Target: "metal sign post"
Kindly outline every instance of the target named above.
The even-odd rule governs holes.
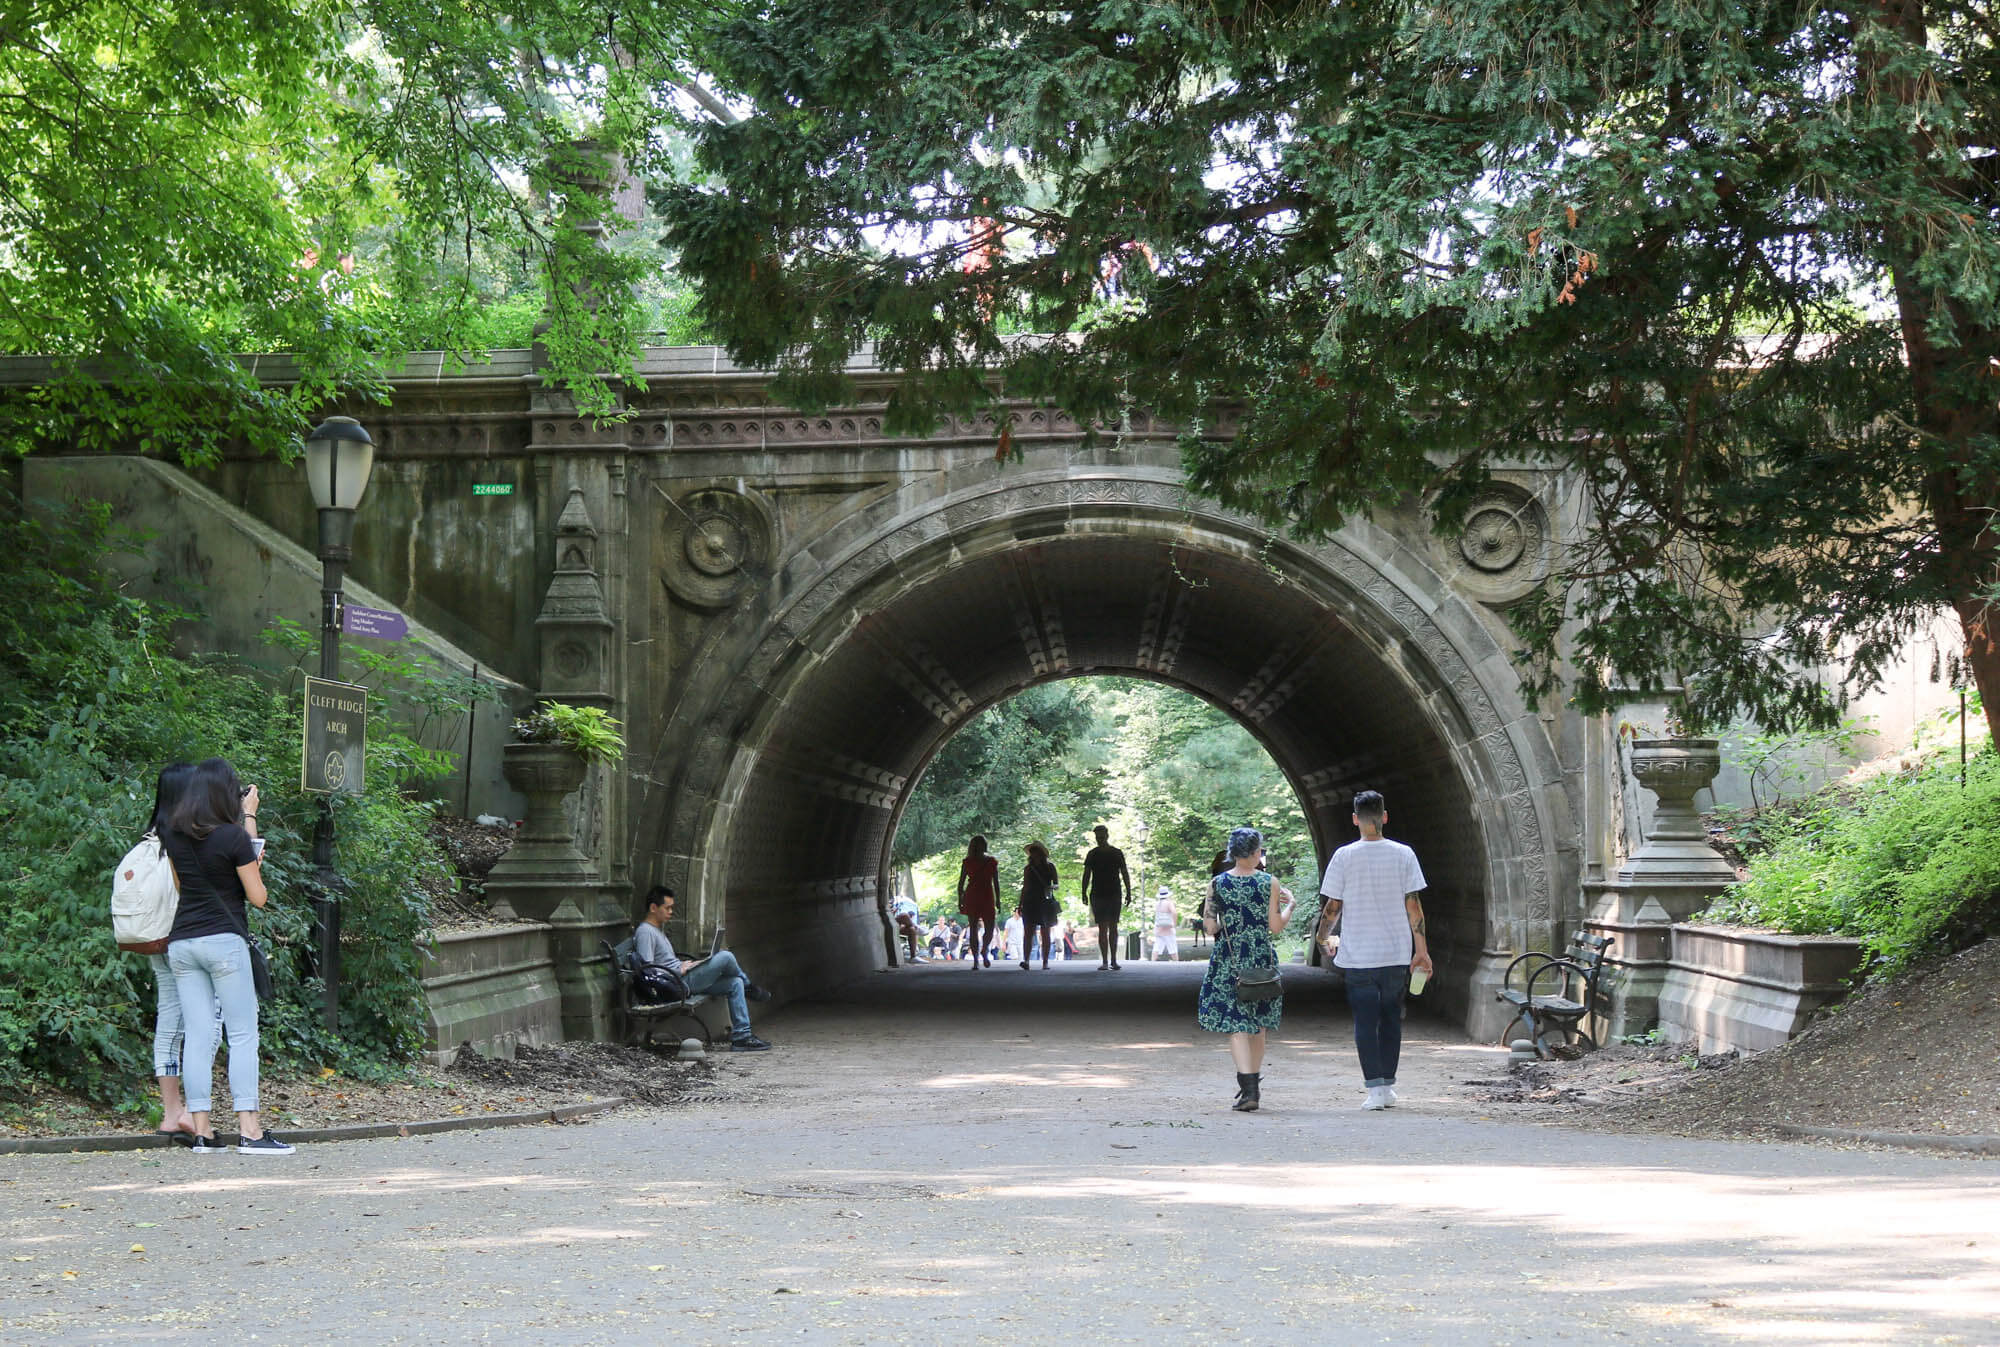
[[[301,784],[304,791],[324,796],[313,844],[318,891],[314,897],[316,949],[314,962],[323,987],[323,1018],[329,1032],[337,1032],[340,979],[340,885],[333,861],[334,834],[331,797],[336,794],[361,794],[365,788],[366,688],[334,680],[308,676],[307,680],[302,752]]]

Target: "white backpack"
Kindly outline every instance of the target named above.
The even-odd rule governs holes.
[[[115,940],[122,950],[147,954],[164,953],[176,917],[179,895],[176,877],[163,840],[150,830],[122,859],[113,875],[111,910]]]

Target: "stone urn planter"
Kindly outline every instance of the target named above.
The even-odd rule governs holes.
[[[1701,738],[1634,739],[1630,746],[1630,769],[1639,785],[1654,794],[1658,803],[1644,843],[1620,875],[1621,882],[1697,886],[1716,892],[1737,879],[1733,867],[1709,845],[1706,832],[1694,804],[1694,796],[1712,783],[1722,765],[1718,740]],[[1688,915],[1691,910],[1672,913],[1677,917]]]
[[[589,765],[579,751],[562,743],[512,743],[503,747],[503,774],[509,783],[528,800],[527,814],[516,843],[516,850],[524,843],[553,842],[574,843],[561,803],[585,782]]]
[[[1658,803],[1650,839],[1705,840],[1692,797],[1711,784],[1721,768],[1719,740],[1694,738],[1665,738],[1661,739],[1634,739],[1630,747],[1630,767],[1639,784],[1657,797]]]
[[[513,845],[490,872],[485,886],[496,914],[547,920],[570,892],[594,880],[588,859],[576,847],[574,834],[563,807],[565,799],[583,785],[590,766],[583,753],[565,743],[515,743],[504,746],[502,768],[507,781],[528,800],[527,813]]]

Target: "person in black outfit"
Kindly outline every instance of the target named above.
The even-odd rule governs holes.
[[[268,897],[261,873],[261,850],[248,829],[255,826],[260,793],[242,785],[228,761],[213,757],[197,765],[186,791],[171,813],[166,843],[180,887],[180,901],[167,952],[184,1016],[183,1083],[197,1153],[225,1150],[212,1131],[211,1098],[218,1004],[230,1044],[228,1075],[239,1126],[238,1151],[247,1154],[291,1155],[293,1147],[267,1134],[260,1121],[258,1001],[248,951],[247,906],[265,907]]]
[[[154,1040],[154,1066],[163,1111],[157,1131],[184,1144],[191,1143],[195,1132],[182,1095],[181,1067],[183,1018],[176,984],[165,952],[145,955],[156,982],[156,1022]],[[196,771],[188,763],[173,763],[162,769],[156,781],[156,797],[147,830],[164,848],[173,810]]]
[[[1056,896],[1059,876],[1045,845],[1037,840],[1026,847],[1028,859],[1024,867],[1020,895],[1020,910],[1023,923],[1023,946],[1021,968],[1029,969],[1037,931],[1039,927],[1042,965],[1046,971],[1049,963],[1052,929],[1059,918],[1059,902]]]
[[[1100,956],[1100,971],[1119,969],[1116,950],[1121,914],[1130,903],[1131,883],[1124,852],[1108,844],[1108,827],[1099,824],[1094,830],[1097,844],[1086,856],[1081,879],[1081,896],[1087,900],[1096,927]]]

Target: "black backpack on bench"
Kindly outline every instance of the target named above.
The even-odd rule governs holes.
[[[631,971],[633,998],[639,1003],[664,1004],[689,1000],[691,993],[678,970],[657,966],[637,966],[634,951],[634,941],[628,938],[613,953],[623,967]]]

